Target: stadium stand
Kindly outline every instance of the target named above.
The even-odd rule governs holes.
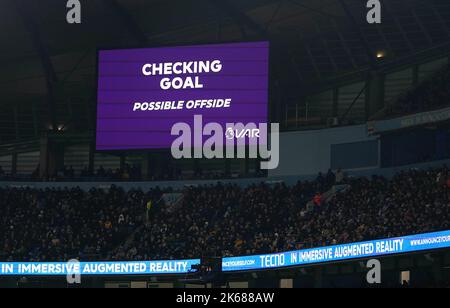
[[[8,261],[56,261],[77,257],[86,260],[137,260],[185,258],[219,254],[225,256],[276,252],[414,234],[450,229],[450,212],[447,183],[448,170],[445,166],[439,169],[402,171],[391,179],[375,176],[371,178],[347,178],[343,180],[349,188],[312,207],[305,206],[317,192],[326,192],[334,183],[334,177],[320,175],[315,181],[298,183],[291,187],[281,184],[268,185],[262,184],[242,188],[232,185],[217,184],[213,186],[186,187],[183,192],[183,199],[176,210],[161,203],[162,190],[155,189],[145,193],[138,190],[124,191],[116,186],[107,191],[95,188],[85,193],[79,189],[54,189],[40,190],[24,188],[0,189],[0,198],[3,202],[0,232],[5,235],[0,239],[1,259]],[[150,209],[146,206],[150,200],[154,204]]]
[[[22,189],[14,189],[0,190],[2,202],[2,222],[0,227],[2,236],[0,253],[3,260],[14,261],[26,260],[33,261],[67,260],[68,257],[74,257],[94,259],[98,256],[107,256],[108,252],[121,243],[134,228],[137,224],[141,224],[143,202],[147,199],[158,198],[160,192],[156,190],[145,193],[138,191],[130,191],[126,193],[121,189],[114,187],[107,192],[95,189],[85,192],[78,189],[48,189],[44,190]]]

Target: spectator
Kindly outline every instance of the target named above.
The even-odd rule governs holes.
[[[339,168],[336,172],[336,184],[342,184],[344,181],[345,176],[343,171]]]
[[[447,172],[443,168],[439,170],[404,170],[389,180],[378,176],[348,180],[349,190],[334,195],[324,204],[322,194],[314,192],[323,191],[319,182],[300,182],[290,187],[282,183],[273,185],[260,184],[243,187],[219,184],[210,186],[186,187],[182,192],[183,198],[177,209],[153,205],[147,222],[145,218],[146,200],[161,200],[162,193],[158,188],[145,193],[139,190],[124,191],[116,186],[106,191],[94,189],[87,192],[77,189],[34,189],[0,188],[0,199],[2,203],[2,215],[0,219],[0,245],[1,249],[0,260],[9,261],[55,261],[77,257],[86,260],[137,260],[194,258],[210,253],[220,252],[225,256],[249,254],[261,254],[326,245],[340,244],[430,232],[450,229],[450,205],[446,196],[446,186],[436,182],[438,175]],[[307,211],[306,206],[312,199],[316,205],[314,211]]]
[[[325,178],[324,178],[322,173],[320,171],[316,179],[316,182],[321,186],[323,186],[325,183]]]
[[[316,206],[320,206],[322,203],[322,196],[320,192],[317,192],[314,197],[313,200],[313,201]]]
[[[330,169],[329,168],[326,176],[326,182],[328,186],[331,186],[335,184],[336,177],[332,170]]]

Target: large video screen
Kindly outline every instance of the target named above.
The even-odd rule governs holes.
[[[194,116],[201,116],[203,125],[210,122],[218,123],[226,130],[226,123],[267,123],[268,113],[268,96],[269,46],[268,42],[252,42],[214,45],[99,51],[98,58],[98,78],[96,150],[165,149],[170,147],[177,136],[171,134],[172,128],[176,123],[187,123],[194,131]]]

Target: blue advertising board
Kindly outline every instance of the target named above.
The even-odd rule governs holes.
[[[450,248],[450,231],[437,232],[356,243],[301,250],[273,254],[233,257],[223,258],[222,267],[224,272],[273,269],[342,261],[354,259],[374,258],[384,256],[446,248]],[[0,276],[53,276],[73,274],[88,275],[151,275],[174,274],[186,274],[192,271],[192,266],[200,263],[200,259],[193,259],[189,260],[182,260],[111,262],[15,262],[0,262]]]
[[[409,236],[387,239],[325,247],[287,252],[275,254],[223,258],[223,271],[237,271],[256,270],[287,267],[306,265],[331,262],[337,262],[351,259],[370,258],[389,255],[415,252],[420,251],[437,249],[450,247],[450,231],[439,232]]]
[[[193,260],[165,261],[107,262],[24,262],[0,263],[0,275],[11,275],[15,276],[19,275],[28,276],[53,276],[73,274],[88,275],[150,275],[173,274],[184,274],[189,272],[192,265],[200,264],[200,259],[191,259]]]

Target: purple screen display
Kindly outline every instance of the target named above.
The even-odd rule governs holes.
[[[99,51],[96,146],[97,150],[156,149],[167,149],[178,136],[171,136],[172,125],[180,122],[187,123],[193,130],[194,115],[202,115],[203,126],[210,122],[219,123],[225,129],[227,123],[266,123],[268,116],[268,94],[269,42],[243,43],[162,48]]]

